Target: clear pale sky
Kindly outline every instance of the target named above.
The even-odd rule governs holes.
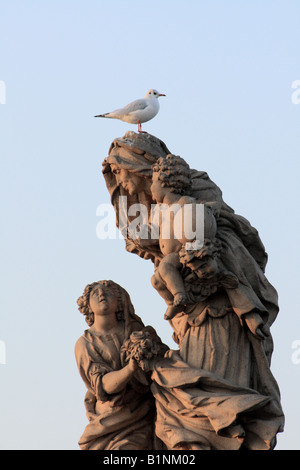
[[[1,0],[0,5],[0,79],[6,86],[6,103],[0,105],[1,205],[1,241],[0,340],[6,351],[5,364],[0,364],[0,449],[78,449],[77,443],[87,422],[83,403],[85,388],[78,373],[74,355],[74,344],[87,326],[75,303],[86,284],[101,279],[113,279],[127,289],[138,314],[146,324],[152,324],[165,342],[176,349],[171,337],[172,331],[163,317],[165,305],[151,285],[152,264],[126,252],[123,240],[99,240],[96,235],[98,205],[110,202],[100,168],[113,139],[138,128],[120,121],[93,119],[94,115],[110,111],[144,95],[150,87],[166,94],[157,117],[143,126],[144,130],[162,139],[172,152],[182,156],[191,167],[206,171],[222,190],[225,201],[258,229],[269,256],[266,275],[279,292],[280,312],[272,330],[275,345],[272,370],[280,386],[286,419],[285,432],[278,436],[277,449],[300,449],[299,420],[300,356],[293,347],[300,341],[299,234],[299,183],[300,105],[292,102],[293,82],[300,79],[300,3],[296,0],[248,0],[125,1],[77,0],[25,1]]]

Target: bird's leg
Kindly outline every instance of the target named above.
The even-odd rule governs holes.
[[[142,126],[139,120],[138,122],[138,132],[141,133],[148,133],[144,131],[142,131]]]

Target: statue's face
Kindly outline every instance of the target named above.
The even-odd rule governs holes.
[[[96,317],[98,315],[102,316],[111,315],[116,313],[118,306],[118,300],[116,296],[109,287],[103,285],[97,284],[93,289],[90,294],[90,300],[89,298],[90,307]]]
[[[216,260],[212,257],[206,257],[205,259],[199,260],[196,266],[194,265],[193,269],[195,272],[198,278],[203,279],[210,279],[214,277],[217,274],[218,270],[218,265]]]
[[[111,163],[111,169],[114,175],[115,175],[116,181],[118,185],[123,187],[130,195],[138,194],[140,192],[145,190],[145,179],[123,168],[119,168],[115,165]]]

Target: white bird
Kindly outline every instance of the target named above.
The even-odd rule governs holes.
[[[124,107],[111,112],[94,116],[97,117],[101,117],[108,118],[117,119],[133,124],[138,124],[138,132],[143,132],[141,124],[150,120],[156,116],[158,112],[160,107],[158,99],[161,96],[167,96],[161,93],[154,89],[150,89],[146,94],[144,98],[136,100],[130,103]]]

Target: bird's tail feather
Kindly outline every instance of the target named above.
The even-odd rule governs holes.
[[[93,116],[96,117],[110,117],[109,114],[111,113],[104,113],[104,114]]]

